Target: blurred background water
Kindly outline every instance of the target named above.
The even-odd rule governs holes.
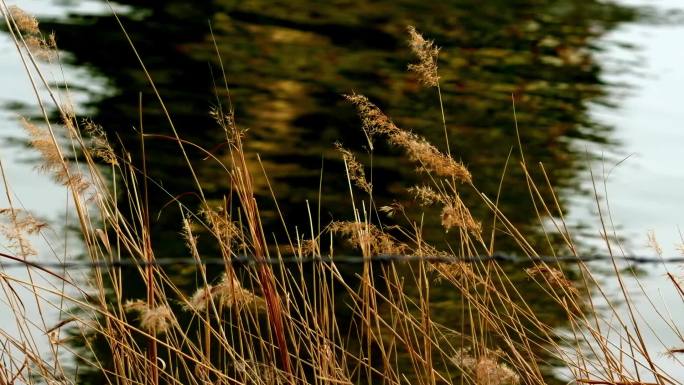
[[[653,232],[664,256],[682,256],[682,235],[680,227],[684,211],[680,202],[684,189],[684,154],[676,148],[684,133],[682,122],[684,111],[680,107],[681,94],[680,89],[684,81],[684,54],[675,48],[684,37],[684,25],[677,23],[657,23],[625,23],[604,37],[603,41],[619,41],[631,44],[638,49],[623,49],[616,45],[601,54],[599,60],[610,64],[602,76],[608,84],[624,84],[627,88],[614,89],[616,108],[592,106],[592,115],[596,120],[616,127],[611,137],[619,143],[619,158],[626,159],[617,166],[615,161],[598,162],[593,168],[602,196],[611,206],[603,205],[604,214],[609,207],[617,233],[625,240],[620,244],[625,254],[639,254],[656,258],[658,254],[649,243],[647,233]],[[675,331],[662,320],[661,315],[671,317],[673,325],[681,325],[684,319],[680,298],[667,278],[666,273],[682,276],[681,265],[638,265],[641,274],[625,280],[637,312],[637,321],[644,333],[645,343],[657,352],[663,352],[681,342]],[[578,222],[593,223],[594,234],[599,231],[596,202],[589,199],[580,199],[571,205],[570,215]],[[650,5],[662,10],[667,9],[682,12],[684,3],[676,0],[641,1],[635,0],[623,0],[621,4],[636,6]],[[684,378],[684,368],[681,360],[662,354],[656,357],[656,362],[676,377]],[[604,280],[608,293],[619,293],[619,286],[611,273]],[[591,176],[584,174],[583,185],[590,185]],[[627,314],[623,303],[620,310]]]
[[[493,197],[509,151],[516,143],[510,94],[515,94],[518,119],[528,164],[543,162],[553,185],[559,189],[561,206],[584,249],[604,253],[589,168],[593,173],[605,214],[607,197],[617,234],[625,253],[657,256],[647,245],[647,232],[653,229],[667,256],[679,255],[680,198],[684,195],[682,109],[679,95],[684,79],[684,55],[678,47],[684,36],[684,26],[680,21],[684,5],[676,0],[624,0],[614,3],[586,0],[529,1],[525,0],[462,0],[435,4],[411,0],[374,2],[246,1],[201,1],[120,1],[116,5],[184,138],[220,152],[221,133],[207,113],[227,96],[221,87],[213,87],[220,75],[209,32],[210,21],[226,68],[239,125],[248,128],[248,152],[261,156],[290,226],[308,226],[305,201],[317,202],[320,174],[323,163],[322,222],[350,217],[342,166],[332,144],[337,140],[352,148],[370,166],[357,116],[340,94],[354,92],[365,94],[387,112],[400,127],[410,128],[444,148],[439,108],[435,90],[424,89],[406,67],[413,59],[407,47],[405,27],[411,23],[442,47],[439,61],[452,152],[470,167],[477,186]],[[167,134],[169,130],[130,50],[103,1],[21,0],[16,4],[39,17],[45,31],[55,30],[65,67],[47,65],[49,76],[58,84],[67,78],[80,115],[92,117],[133,154],[137,153],[137,99],[143,95],[146,132]],[[34,160],[20,143],[26,139],[16,116],[35,115],[35,100],[9,37],[0,34],[0,135],[5,138],[0,151],[14,193],[27,208],[52,221],[60,232],[68,209],[65,190],[34,171]],[[379,143],[372,159],[375,198],[380,206],[397,200],[416,212],[405,189],[417,181],[413,167],[396,151]],[[536,220],[515,152],[504,185],[501,208],[545,250],[542,228]],[[153,178],[162,181],[167,190],[178,195],[193,189],[174,143],[160,140],[146,144]],[[179,242],[180,216],[162,208],[170,197],[152,189],[151,210],[159,214],[152,228],[156,251],[168,257],[183,257],[184,247]],[[643,266],[639,279],[659,305],[680,301],[662,276],[667,269],[679,273],[679,266]],[[218,201],[228,188],[227,177],[196,153],[190,153],[210,197]],[[659,321],[635,283],[634,301],[643,309],[643,322],[655,330],[649,342],[657,352],[666,350],[654,336],[660,333],[673,342],[673,334]],[[266,227],[276,232],[278,225],[259,166],[253,161],[258,196],[262,199]],[[427,235],[433,243],[448,243],[436,214],[426,216]],[[659,362],[684,374],[681,363],[659,357]],[[498,249],[516,252],[512,243],[500,236]],[[470,199],[475,215],[486,219],[485,210]],[[54,251],[41,249],[41,258],[52,258]],[[682,306],[672,317],[682,321]]]

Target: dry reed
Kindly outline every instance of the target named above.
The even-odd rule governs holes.
[[[355,184],[358,187],[362,190],[370,194],[372,191],[372,185],[367,181],[364,169],[362,164],[357,161],[353,153],[343,147],[340,143],[336,143],[335,146],[342,156],[347,166],[349,177]]]
[[[448,155],[441,153],[436,147],[417,135],[398,128],[381,110],[362,95],[354,94],[345,96],[357,109],[362,120],[364,129],[372,136],[385,135],[390,143],[404,149],[411,160],[419,164],[418,171],[433,172],[439,176],[450,177],[467,184],[472,183],[472,175],[462,163],[456,161]]]
[[[212,113],[226,137],[228,165],[217,158],[231,183],[231,193],[218,202],[206,200],[197,174],[192,170],[201,202],[195,209],[178,201],[189,258],[201,261],[200,240],[211,243],[227,264],[215,271],[199,266],[192,290],[183,289],[169,270],[147,264],[124,275],[116,266],[99,268],[77,284],[69,270],[49,275],[59,282],[42,285],[0,271],[0,286],[20,332],[13,335],[2,330],[0,383],[77,383],[84,372],[96,373],[106,383],[122,385],[145,384],[350,384],[363,383],[404,384],[543,385],[553,376],[546,370],[548,358],[564,363],[575,382],[597,384],[641,384],[645,372],[662,385],[683,383],[656,366],[643,340],[633,311],[626,318],[609,305],[607,318],[587,298],[597,298],[588,288],[593,284],[603,293],[586,265],[577,268],[587,292],[578,289],[559,268],[540,265],[525,271],[545,298],[567,320],[569,333],[558,333],[557,325],[546,324],[533,306],[534,300],[508,268],[494,261],[444,264],[364,263],[350,274],[343,274],[333,256],[340,237],[369,257],[384,254],[469,256],[494,252],[482,241],[481,228],[459,196],[456,181],[472,187],[497,220],[499,232],[510,237],[530,257],[535,249],[492,200],[477,191],[467,167],[417,135],[399,128],[363,95],[350,95],[346,98],[356,106],[368,138],[381,137],[405,151],[434,184],[410,189],[420,206],[439,205],[445,232],[455,227],[462,231],[448,233],[452,250],[440,251],[423,240],[422,219],[410,219],[400,204],[385,205],[376,210],[408,219],[409,226],[392,227],[392,233],[368,214],[377,209],[371,199],[359,207],[351,200],[353,220],[332,222],[321,234],[315,233],[312,218],[309,238],[287,239],[292,253],[320,255],[323,240],[329,238],[333,262],[271,266],[261,263],[237,267],[230,260],[244,252],[260,262],[283,250],[265,236],[243,141],[247,138],[231,114]],[[47,114],[44,129],[23,119],[32,147],[42,155],[42,168],[70,189],[86,257],[95,262],[112,262],[125,257],[141,262],[155,261],[145,192],[146,178],[125,154],[115,154],[101,128],[90,121],[79,122],[58,104],[66,131],[57,137]],[[410,43],[420,62],[410,66],[427,86],[438,85],[437,48],[409,27]],[[19,43],[40,35],[37,20],[0,0],[0,9],[8,26]],[[2,211],[7,226],[2,232],[23,249],[21,235],[39,233],[44,225],[12,207]],[[29,318],[17,287],[28,289],[39,309],[51,308],[64,316],[54,327]],[[369,193],[373,191],[362,167],[350,151],[340,148],[347,165],[349,181]],[[148,293],[144,300],[130,300],[125,293],[133,279]],[[461,302],[460,308],[447,308],[434,292],[439,288]],[[553,218],[549,205],[530,189],[532,199],[540,200],[537,215]],[[59,341],[66,324],[80,348]],[[111,170],[111,184],[106,183],[98,159]],[[42,71],[36,62],[27,60],[27,74]],[[78,164],[68,156],[70,147],[79,151]],[[78,361],[78,372],[69,371],[69,360]],[[36,341],[48,337],[48,353]],[[137,313],[137,322],[129,322],[125,312]],[[191,165],[174,127],[181,153]],[[125,194],[115,194],[110,186],[120,186]],[[564,234],[571,250],[575,250],[569,234]],[[671,276],[673,285],[682,293],[678,280]],[[460,324],[452,322],[460,312]],[[180,306],[187,313],[175,314]]]
[[[411,64],[408,66],[409,70],[416,73],[423,84],[430,86],[437,86],[439,83],[437,60],[439,52],[439,48],[435,46],[432,41],[425,40],[423,36],[416,31],[415,27],[409,26],[408,28],[410,48],[420,61],[416,64]]]

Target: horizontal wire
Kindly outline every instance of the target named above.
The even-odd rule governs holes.
[[[673,257],[669,258],[637,256],[619,256],[601,255],[579,256],[542,256],[522,257],[511,254],[496,253],[492,255],[459,257],[455,256],[424,256],[418,255],[384,254],[369,257],[345,255],[332,257],[326,256],[318,256],[267,258],[259,258],[249,255],[243,255],[235,256],[230,259],[216,258],[195,259],[175,258],[160,258],[149,261],[144,261],[129,259],[106,261],[39,262],[23,260],[17,257],[12,257],[0,252],[0,268],[34,267],[40,269],[76,269],[122,267],[169,266],[190,266],[194,265],[217,266],[223,266],[231,264],[243,265],[325,263],[350,264],[423,261],[433,263],[469,263],[493,261],[517,264],[540,262],[552,263],[563,262],[623,261],[638,264],[663,264],[684,263],[684,257]]]

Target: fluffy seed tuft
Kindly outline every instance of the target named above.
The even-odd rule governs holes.
[[[125,310],[138,313],[139,317],[140,327],[146,331],[159,334],[163,334],[170,330],[174,317],[171,309],[164,305],[162,305],[151,308],[142,300],[128,300],[124,306]]]
[[[104,162],[113,166],[118,165],[118,160],[108,140],[105,132],[101,125],[96,124],[91,120],[87,119],[83,121],[83,125],[84,132],[88,134],[90,139],[90,151],[96,159],[97,157]]]
[[[373,224],[354,222],[346,222],[341,221],[331,223],[329,227],[329,231],[334,234],[339,234],[346,238],[351,245],[363,249],[368,249],[372,255],[391,254],[402,254],[406,251],[406,247],[398,242],[392,237],[381,230]]]
[[[526,269],[525,272],[531,277],[535,277],[539,276],[546,280],[548,284],[555,288],[564,290],[572,294],[578,294],[578,290],[569,279],[565,277],[564,273],[560,270],[549,266],[542,265],[538,265],[534,267]]]
[[[475,220],[467,209],[463,204],[461,200],[457,198],[454,202],[447,203],[443,208],[441,215],[441,221],[443,226],[447,232],[452,228],[460,228],[465,230],[477,237],[481,236],[482,227],[480,223]]]
[[[25,258],[26,257],[36,255],[37,253],[26,236],[37,234],[48,226],[47,224],[33,217],[29,212],[22,210],[10,208],[1,208],[0,213],[2,220],[0,223],[0,232],[8,241],[6,245],[9,249]]]
[[[448,155],[442,153],[425,139],[410,132],[398,128],[381,110],[362,95],[354,94],[345,96],[346,99],[355,105],[361,118],[364,131],[370,136],[381,135],[386,136],[391,144],[403,148],[411,160],[419,164],[418,171],[432,172],[443,177],[451,177],[463,183],[469,184],[473,181],[471,174],[463,164],[456,161]]]
[[[214,295],[217,299],[220,305],[229,308],[235,306],[241,307],[253,304],[260,308],[265,308],[265,301],[261,298],[242,286],[239,280],[236,277],[230,278],[225,274],[221,281],[214,289]]]
[[[62,158],[56,145],[48,131],[40,128],[22,117],[21,123],[28,134],[31,146],[40,153],[43,161],[39,168],[42,171],[52,174],[54,179],[58,182],[70,188],[80,194],[90,187],[90,184],[84,175],[78,172],[70,172],[67,162]]]
[[[21,32],[28,34],[38,34],[40,33],[38,20],[33,16],[28,13],[17,6],[15,5],[9,7],[9,12],[11,17],[14,21]]]
[[[409,192],[414,195],[414,197],[420,205],[425,206],[430,206],[436,203],[446,203],[444,197],[436,192],[431,187],[427,186],[416,186],[409,188]]]
[[[488,354],[478,358],[473,356],[468,351],[462,351],[452,358],[452,362],[468,372],[472,375],[476,385],[516,385],[520,384],[520,376],[505,363],[499,362],[496,352],[488,352]]]
[[[364,170],[363,165],[357,161],[353,153],[345,148],[339,143],[335,143],[335,146],[342,156],[347,166],[349,177],[354,183],[356,186],[370,194],[372,191],[372,184],[367,181]]]
[[[413,26],[409,26],[408,28],[409,38],[409,45],[414,54],[416,55],[419,61],[418,63],[409,65],[409,70],[417,74],[422,83],[429,87],[437,86],[439,82],[439,78],[437,70],[437,61],[439,50],[432,41],[426,40]]]
[[[238,279],[234,277],[230,280],[225,274],[221,281],[216,285],[209,285],[198,289],[189,300],[185,307],[186,310],[193,311],[201,311],[206,310],[210,301],[215,301],[216,305],[221,308],[242,307],[250,305],[255,305],[259,308],[265,308],[265,300],[242,286]]]

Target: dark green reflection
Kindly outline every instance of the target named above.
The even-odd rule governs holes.
[[[166,1],[118,1],[134,9],[121,17],[167,105],[182,137],[221,154],[223,135],[208,114],[210,107],[226,101],[221,77],[208,26],[211,21],[226,71],[239,125],[248,129],[249,153],[260,154],[289,225],[308,229],[305,200],[317,206],[321,161],[325,157],[321,222],[352,217],[347,187],[339,155],[333,152],[333,142],[339,141],[363,154],[365,141],[353,108],[341,99],[341,93],[362,92],[381,107],[400,127],[412,129],[443,148],[441,117],[436,91],[422,87],[415,76],[405,70],[413,59],[406,43],[406,25],[413,25],[442,47],[439,64],[452,152],[471,168],[477,187],[494,197],[505,160],[516,140],[510,94],[516,94],[517,115],[528,163],[544,162],[553,186],[578,190],[576,176],[585,156],[571,145],[575,140],[610,143],[610,129],[590,120],[588,102],[605,102],[606,85],[601,81],[602,67],[596,60],[597,39],[621,23],[636,19],[634,10],[596,0],[460,0],[436,2],[409,0],[375,1],[220,0]],[[111,93],[93,98],[94,120],[104,126],[111,138],[120,137],[123,146],[135,156],[139,151],[139,137],[131,127],[138,124],[138,92],[143,94],[145,132],[169,135],[171,131],[134,56],[112,16],[75,16],[44,26],[56,30],[59,46],[70,54],[68,59],[110,79]],[[372,160],[374,192],[378,207],[396,200],[410,204],[405,189],[418,181],[413,165],[382,143],[378,143]],[[194,185],[174,142],[150,139],[146,144],[149,174],[175,196],[194,191]],[[152,239],[157,255],[186,257],[186,250],[179,236],[180,218],[173,209],[161,210],[170,198],[155,188],[151,189]],[[514,222],[534,235],[539,233],[515,150],[499,206]],[[229,189],[227,176],[200,153],[189,152],[208,195],[219,200]],[[267,233],[274,232],[285,243],[257,162],[253,162]],[[426,215],[427,236],[438,243],[444,238],[437,215]],[[457,318],[459,304],[447,302],[448,293],[436,293],[442,313]],[[471,199],[475,215],[486,220],[485,211]],[[132,283],[129,295],[141,297],[143,292]],[[192,208],[197,202],[190,194],[181,199]],[[561,324],[551,313],[547,315],[550,323]],[[502,239],[500,249],[512,248]]]
[[[600,79],[601,65],[595,61],[596,39],[619,23],[635,18],[635,11],[596,1],[487,1],[463,0],[450,2],[386,1],[371,2],[227,1],[176,2],[122,1],[136,10],[122,19],[153,77],[183,137],[210,149],[222,142],[222,134],[208,116],[208,109],[227,96],[221,87],[214,91],[213,82],[222,83],[207,24],[211,20],[227,74],[240,126],[249,128],[249,150],[261,154],[290,224],[305,225],[303,200],[316,201],[322,155],[326,157],[322,219],[348,214],[346,188],[338,156],[331,151],[336,140],[360,151],[365,141],[353,110],[339,95],[355,91],[366,94],[402,127],[409,128],[442,146],[443,140],[437,95],[433,89],[424,89],[405,68],[413,59],[406,45],[406,26],[412,23],[441,46],[440,71],[453,152],[471,168],[477,186],[490,195],[494,195],[508,150],[516,143],[510,96],[516,94],[518,115],[529,163],[544,162],[556,187],[572,187],[582,159],[569,144],[572,139],[609,142],[609,129],[589,120],[586,103],[600,101],[606,90]],[[145,132],[167,134],[171,132],[123,35],[111,16],[75,17],[49,26],[58,32],[60,47],[71,53],[74,63],[87,66],[110,79],[113,96],[94,97],[95,119],[121,138],[127,149],[135,155],[139,140],[131,127],[136,124],[138,92],[143,92]],[[401,160],[401,155],[380,146],[373,159],[375,195],[380,206],[392,198],[405,198],[404,189],[416,179],[413,165]],[[158,140],[148,145],[151,172],[173,195],[194,190],[175,144]],[[502,208],[520,225],[532,223],[528,194],[514,160],[502,199]],[[193,154],[206,189],[220,197],[227,189],[226,177],[217,168]],[[168,227],[164,214],[157,238],[164,236],[162,228],[175,235],[176,226]],[[259,193],[267,197],[262,177]],[[162,205],[167,198],[160,196],[155,204]]]

